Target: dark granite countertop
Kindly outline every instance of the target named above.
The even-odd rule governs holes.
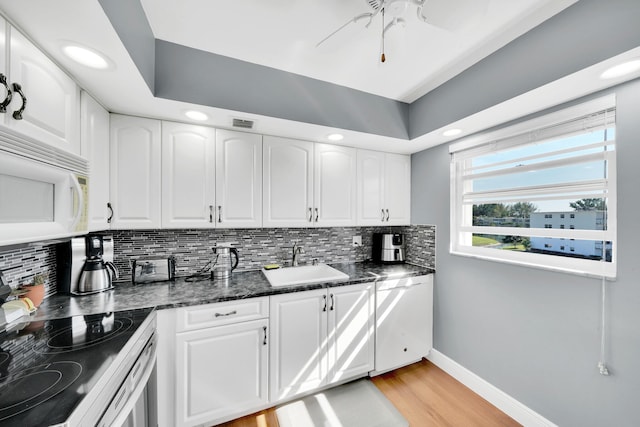
[[[249,298],[361,283],[396,278],[416,276],[434,273],[432,269],[411,264],[379,265],[366,262],[362,263],[330,264],[335,268],[348,275],[348,280],[337,282],[272,287],[260,270],[234,273],[227,282],[213,281],[206,277],[199,280],[189,281],[184,278],[178,278],[173,282],[162,282],[134,285],[130,283],[115,283],[115,289],[97,294],[83,296],[53,295],[45,300],[36,313],[31,316],[30,320],[42,320],[80,315],[152,307],[163,309]]]

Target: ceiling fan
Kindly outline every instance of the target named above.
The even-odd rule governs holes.
[[[371,11],[360,14],[350,19],[315,45],[318,47],[350,24],[366,20],[365,28],[369,28],[373,21],[379,14],[382,18],[381,41],[381,56],[380,60],[384,63],[386,59],[384,51],[384,38],[387,31],[391,28],[398,25],[405,26],[406,22],[405,15],[410,8],[415,6],[417,19],[422,22],[442,28],[454,31],[462,27],[471,21],[485,14],[489,0],[365,0]],[[385,22],[385,16],[389,16],[389,21]]]

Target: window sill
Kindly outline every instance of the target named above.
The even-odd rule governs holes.
[[[594,272],[590,272],[568,268],[550,265],[544,265],[516,260],[500,258],[479,254],[450,250],[451,255],[477,259],[482,260],[513,265],[562,273],[575,275],[584,277],[600,279],[605,278],[609,281],[616,281],[616,275],[610,275],[606,273],[599,274]]]

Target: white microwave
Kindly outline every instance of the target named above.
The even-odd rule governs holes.
[[[88,183],[87,174],[78,170],[86,168],[86,163],[76,156],[44,151],[39,155],[30,156],[4,151],[0,146],[0,246],[67,237],[80,234],[85,234],[88,230]],[[81,167],[73,167],[74,164]]]

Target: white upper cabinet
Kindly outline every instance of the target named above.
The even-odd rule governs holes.
[[[81,97],[81,155],[89,160],[89,231],[103,230],[109,228],[108,220],[110,215],[107,205],[110,199],[109,182],[109,143],[110,117],[108,112],[86,92],[82,92]]]
[[[206,127],[194,125],[169,122],[162,122],[162,228],[209,228],[214,227],[215,201],[215,129]]]
[[[215,184],[216,201],[214,217],[215,226],[221,228],[255,228],[262,227],[262,135],[223,130],[216,130],[216,173]]]
[[[384,193],[386,218],[385,223],[389,225],[410,225],[410,208],[411,178],[411,160],[410,156],[397,154],[385,154],[385,188]]]
[[[72,79],[18,31],[7,25],[10,70],[7,76],[7,82],[13,94],[12,100],[5,113],[4,125],[22,134],[60,149],[80,155],[80,90]],[[0,72],[7,73],[6,66]]]
[[[410,156],[363,150],[357,150],[358,165],[357,182],[357,225],[410,225],[410,192],[411,178],[410,173],[411,163]]]
[[[112,114],[110,118],[110,197],[113,213],[111,223],[111,228],[118,229],[147,229],[160,228],[161,224],[161,122],[156,120]]]
[[[264,198],[263,223],[264,227],[310,227],[314,218],[313,205],[313,186],[314,144],[310,142],[274,137],[264,136],[263,175],[263,192]]]
[[[263,178],[264,206],[263,223],[265,227],[305,227],[328,226],[346,226],[355,225],[356,211],[356,150],[352,148],[267,136],[264,142],[264,169]]]
[[[314,219],[317,226],[351,226],[356,224],[356,184],[357,172],[356,149],[352,148],[319,143],[315,144],[314,177]]]

